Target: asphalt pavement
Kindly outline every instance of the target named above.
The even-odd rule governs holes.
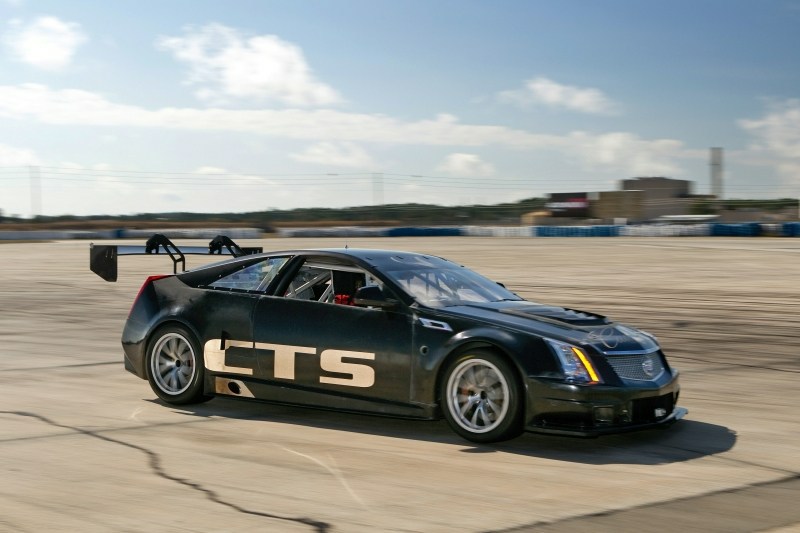
[[[267,239],[240,243],[274,249],[339,246],[404,249],[441,255],[467,265],[534,301],[598,312],[658,335],[672,365],[681,371],[681,404],[690,414],[672,428],[583,440],[531,434],[498,445],[475,445],[460,439],[442,422],[400,420],[220,399],[180,409],[158,401],[146,382],[123,370],[119,337],[132,301],[145,276],[172,268],[166,258],[121,258],[119,283],[107,283],[88,271],[88,242],[0,243],[0,531],[437,531],[658,531],[705,532],[800,531],[800,282],[800,240],[773,238],[452,238],[324,239]],[[189,257],[190,267],[209,259]]]

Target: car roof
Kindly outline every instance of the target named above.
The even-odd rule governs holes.
[[[319,255],[335,257],[343,259],[349,258],[358,260],[378,268],[385,267],[397,267],[404,264],[409,265],[414,264],[418,266],[425,264],[429,266],[454,266],[452,262],[438,256],[397,250],[348,248],[325,248],[321,249],[311,249],[293,250],[269,252],[270,256],[286,254],[307,256]]]

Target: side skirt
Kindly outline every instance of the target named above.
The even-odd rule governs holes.
[[[214,395],[257,400],[270,403],[294,406],[310,407],[320,409],[405,418],[431,420],[440,418],[437,404],[404,403],[378,399],[370,399],[350,394],[332,391],[322,392],[295,385],[290,386],[283,382],[273,382],[243,378],[241,376],[231,377],[206,373],[205,393]]]

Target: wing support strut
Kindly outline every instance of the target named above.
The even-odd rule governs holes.
[[[241,247],[228,237],[224,235],[219,235],[212,239],[207,247],[191,246],[180,248],[163,234],[155,234],[146,240],[145,246],[117,245],[100,245],[92,243],[90,247],[90,270],[108,282],[117,282],[118,272],[118,257],[124,255],[168,255],[173,263],[173,272],[177,275],[179,263],[182,272],[186,270],[185,255],[228,255],[236,257],[264,252],[262,247]]]

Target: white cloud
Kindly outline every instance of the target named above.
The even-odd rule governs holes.
[[[598,170],[598,166],[601,170],[621,171],[632,176],[674,176],[682,174],[682,170],[675,162],[680,157],[695,157],[688,153],[680,141],[670,139],[644,140],[633,134],[625,132],[614,132],[596,135],[583,132],[572,132],[565,140],[565,152],[572,151],[581,158],[587,171]]]
[[[228,174],[227,170],[223,168],[210,166],[202,166],[195,169],[194,172],[198,174],[209,175],[224,175]]]
[[[41,69],[53,71],[61,70],[69,66],[78,47],[87,40],[77,23],[63,21],[51,15],[38,18],[28,25],[24,25],[20,20],[14,20],[9,23],[12,29],[5,39],[5,43],[17,60]]]
[[[334,143],[333,148],[322,145],[316,152],[358,155],[359,150],[346,143],[378,143],[429,146],[500,146],[513,149],[557,151],[568,160],[579,160],[589,168],[598,167],[631,175],[679,175],[678,159],[695,156],[680,141],[669,139],[648,140],[626,132],[595,134],[576,132],[565,135],[542,134],[495,125],[461,124],[455,116],[443,114],[430,119],[403,121],[385,115],[349,113],[335,110],[273,109],[235,110],[226,109],[164,108],[152,110],[140,107],[115,103],[98,94],[80,90],[53,90],[37,83],[15,86],[0,86],[0,117],[24,120],[34,120],[44,124],[142,127],[199,131],[218,131],[241,132],[292,139]]]
[[[740,120],[739,125],[755,137],[755,142],[751,147],[758,150],[767,150],[783,158],[800,159],[800,100],[792,99],[784,102],[773,104],[768,112],[764,117],[754,120]]]
[[[482,161],[478,155],[466,153],[454,153],[447,156],[437,168],[436,170],[456,177],[485,177],[494,174],[494,169],[492,165]]]
[[[39,164],[38,159],[33,150],[14,147],[0,143],[0,166],[12,167],[17,166],[34,165]]]
[[[319,106],[339,103],[342,99],[333,88],[316,80],[300,48],[273,35],[261,35],[249,37],[232,28],[219,24],[210,24],[199,28],[187,27],[183,37],[161,37],[157,42],[158,47],[171,52],[177,60],[188,64],[190,71],[187,83],[200,85],[200,89],[196,93],[197,97],[213,103],[223,101],[227,98],[249,98],[274,101],[297,106]]]
[[[52,173],[42,166],[43,188],[43,204],[49,214],[95,215],[100,214],[150,213],[180,210],[194,212],[239,212],[263,210],[270,206],[295,205],[290,202],[297,200],[296,188],[287,187],[265,176],[236,173],[221,167],[201,166],[185,173],[132,173],[104,163],[85,165],[69,161],[60,161],[57,173]],[[15,194],[0,195],[0,209],[8,213],[11,207],[27,206],[30,198],[27,169]],[[315,191],[321,206],[329,191]]]
[[[751,120],[740,120],[738,125],[754,137],[754,141],[749,148],[757,155],[762,155],[766,157],[767,164],[773,167],[777,173],[792,190],[796,194],[796,188],[800,183],[800,99],[791,99],[771,105],[767,114],[759,119]]]
[[[202,166],[193,170],[194,174],[208,176],[210,182],[218,184],[222,183],[233,186],[267,185],[272,186],[276,185],[276,182],[262,176],[244,174],[232,172],[224,168],[209,166]]]
[[[526,107],[538,105],[555,108],[562,108],[574,111],[593,114],[613,114],[619,111],[619,105],[614,102],[604,95],[602,91],[592,88],[584,88],[560,84],[550,79],[542,77],[539,77],[526,81],[522,89],[503,91],[497,94],[497,99],[501,102]]]
[[[361,147],[351,142],[342,142],[338,143],[326,142],[321,142],[307,147],[303,152],[288,154],[291,158],[297,161],[322,165],[329,166],[360,168],[364,169],[374,167],[374,163],[368,153]]]
[[[76,89],[54,90],[39,84],[23,84],[15,86],[0,86],[0,117],[37,121],[48,124],[75,125],[146,127],[203,131],[233,131],[275,136],[292,139],[322,141],[379,142],[420,145],[478,146],[492,144],[524,148],[557,144],[560,138],[556,136],[536,134],[500,126],[460,124],[455,116],[444,114],[428,119],[409,122],[378,114],[359,114],[326,109],[320,110],[292,109],[257,109],[237,110],[214,108],[163,108],[152,110],[136,106],[115,103],[96,93]]]

